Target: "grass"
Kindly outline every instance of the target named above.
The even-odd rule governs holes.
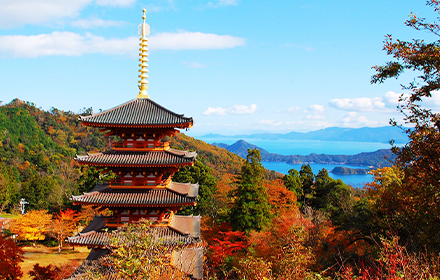
[[[15,218],[21,216],[17,214],[16,214],[0,213],[0,217],[6,218],[9,219]]]
[[[87,257],[90,252],[90,250],[85,247],[75,247],[75,250],[72,250],[72,247],[66,247],[58,254],[58,247],[48,247],[41,245],[37,245],[34,247],[23,247],[24,253],[24,261],[20,264],[23,274],[22,280],[31,279],[28,273],[32,270],[34,265],[38,263],[41,266],[46,266],[50,264],[58,266],[69,262],[74,260],[78,261],[78,264],[81,264],[83,260]]]

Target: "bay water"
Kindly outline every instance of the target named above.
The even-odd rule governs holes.
[[[211,144],[215,142],[220,143],[224,143],[230,145],[239,140],[243,140],[249,143],[264,149],[269,152],[284,155],[308,155],[312,153],[318,154],[339,155],[352,155],[364,152],[373,152],[382,149],[391,149],[390,143],[368,142],[332,141],[306,140],[279,139],[273,140],[250,138],[237,138],[229,137],[211,138],[202,136],[197,138]],[[352,168],[369,168],[366,167],[342,165],[324,164],[309,164],[316,175],[320,170],[324,168],[328,170],[330,176],[335,179],[340,179],[345,183],[357,188],[362,188],[364,184],[372,181],[372,175],[342,175],[330,173],[333,168],[337,166]],[[292,168],[300,171],[302,164],[288,164],[284,162],[262,162],[263,166],[267,169],[276,171],[285,174]]]

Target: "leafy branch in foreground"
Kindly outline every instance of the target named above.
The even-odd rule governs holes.
[[[440,114],[423,106],[423,102],[432,97],[432,94],[440,89],[440,39],[430,42],[420,39],[413,39],[412,41],[394,40],[391,35],[387,35],[384,45],[384,50],[394,58],[383,66],[373,66],[377,73],[371,78],[372,83],[381,83],[390,78],[397,78],[404,72],[410,70],[418,74],[415,80],[402,88],[409,93],[401,95],[399,110],[403,114],[405,124],[412,128],[403,128],[409,138],[409,142],[402,148],[394,147],[393,150],[397,156],[396,165],[402,169],[405,180],[396,186],[393,199],[400,202],[394,205],[393,211],[400,214],[398,216],[394,215],[387,224],[399,232],[403,244],[408,243],[411,251],[421,251],[426,247],[428,251],[435,254],[440,252],[440,233],[437,228],[440,221]],[[425,31],[436,37],[440,37],[440,27],[439,22],[440,0],[428,0],[427,4],[433,7],[437,15],[436,21],[431,22],[414,14],[410,14],[410,19],[406,21],[406,25],[415,29]],[[400,126],[397,122],[392,120],[391,125]]]
[[[178,241],[172,238],[168,238],[162,234],[160,228],[152,227],[150,222],[146,220],[140,220],[139,222],[127,225],[118,229],[117,233],[113,235],[110,246],[111,253],[97,262],[92,263],[86,270],[84,278],[89,279],[107,279],[109,275],[118,279],[191,279],[189,275],[199,274],[204,264],[200,262],[203,252],[203,248],[200,243],[188,237],[188,240]]]

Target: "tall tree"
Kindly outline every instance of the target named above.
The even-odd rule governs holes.
[[[236,189],[232,191],[232,194],[235,198],[230,217],[231,223],[234,230],[243,231],[248,233],[252,230],[260,231],[267,225],[269,224],[271,219],[270,208],[268,201],[267,191],[264,185],[264,168],[261,163],[261,158],[260,151],[256,149],[249,149],[247,157],[242,167],[236,182]]]
[[[432,92],[440,90],[440,39],[429,42],[419,39],[415,39],[411,41],[395,40],[388,34],[384,46],[387,54],[392,56],[393,60],[388,62],[383,66],[374,66],[376,73],[372,78],[372,83],[382,83],[389,78],[398,78],[404,71],[411,70],[419,74],[411,83],[403,88],[409,93],[400,97],[403,103],[399,108],[403,114],[405,123],[413,128],[405,129],[410,141],[402,148],[393,148],[398,157],[396,164],[403,168],[405,181],[403,181],[395,195],[400,194],[399,200],[403,202],[394,206],[403,214],[406,228],[411,228],[414,233],[406,238],[401,238],[402,242],[408,242],[412,250],[421,250],[426,247],[435,252],[440,252],[440,232],[438,228],[440,221],[440,114],[433,111],[423,106],[423,101],[432,97]],[[426,31],[435,37],[440,37],[440,26],[436,21],[430,22],[424,18],[420,18],[415,14],[411,14],[410,19],[406,21],[406,25],[417,30]],[[430,0],[426,3],[433,7],[439,21],[440,1]],[[392,125],[399,125],[393,120]]]
[[[63,246],[63,242],[68,236],[72,235],[77,228],[77,224],[79,220],[78,213],[71,209],[66,209],[68,210],[62,211],[54,216],[51,224],[50,225],[50,235],[56,238],[58,242],[59,246],[58,247],[60,253]]]
[[[301,180],[301,182],[303,190],[303,195],[302,200],[301,202],[306,205],[308,200],[313,197],[313,193],[314,175],[311,166],[308,164],[303,164],[299,172]]]
[[[200,160],[196,160],[195,165],[193,166],[188,166],[183,168],[173,176],[173,180],[177,182],[188,183],[195,183],[199,184],[199,201],[195,207],[188,207],[184,209],[185,214],[200,214],[204,216],[208,216],[213,217],[217,209],[216,204],[214,200],[214,194],[216,191],[216,179],[210,172],[209,168],[203,164]]]
[[[298,201],[302,201],[304,193],[303,192],[301,178],[299,172],[295,169],[290,169],[286,175],[283,178],[284,183],[286,188],[294,192],[297,196]]]

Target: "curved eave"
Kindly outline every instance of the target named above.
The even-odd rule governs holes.
[[[98,203],[87,202],[77,201],[73,201],[74,206],[75,205],[92,205],[110,207],[120,207],[118,208],[125,207],[147,207],[164,208],[168,207],[169,208],[179,208],[185,206],[194,206],[198,203],[196,202],[183,203],[173,204],[118,204]]]
[[[181,163],[167,164],[118,164],[98,163],[94,163],[77,161],[77,163],[92,166],[114,167],[139,167],[143,168],[156,167],[166,167],[185,166],[193,166],[194,162]]]
[[[190,128],[193,126],[193,122],[184,123],[172,124],[160,124],[152,125],[154,124],[142,125],[121,124],[97,123],[82,121],[82,125],[87,126],[94,127],[113,128],[117,127],[118,128],[166,128]]]

